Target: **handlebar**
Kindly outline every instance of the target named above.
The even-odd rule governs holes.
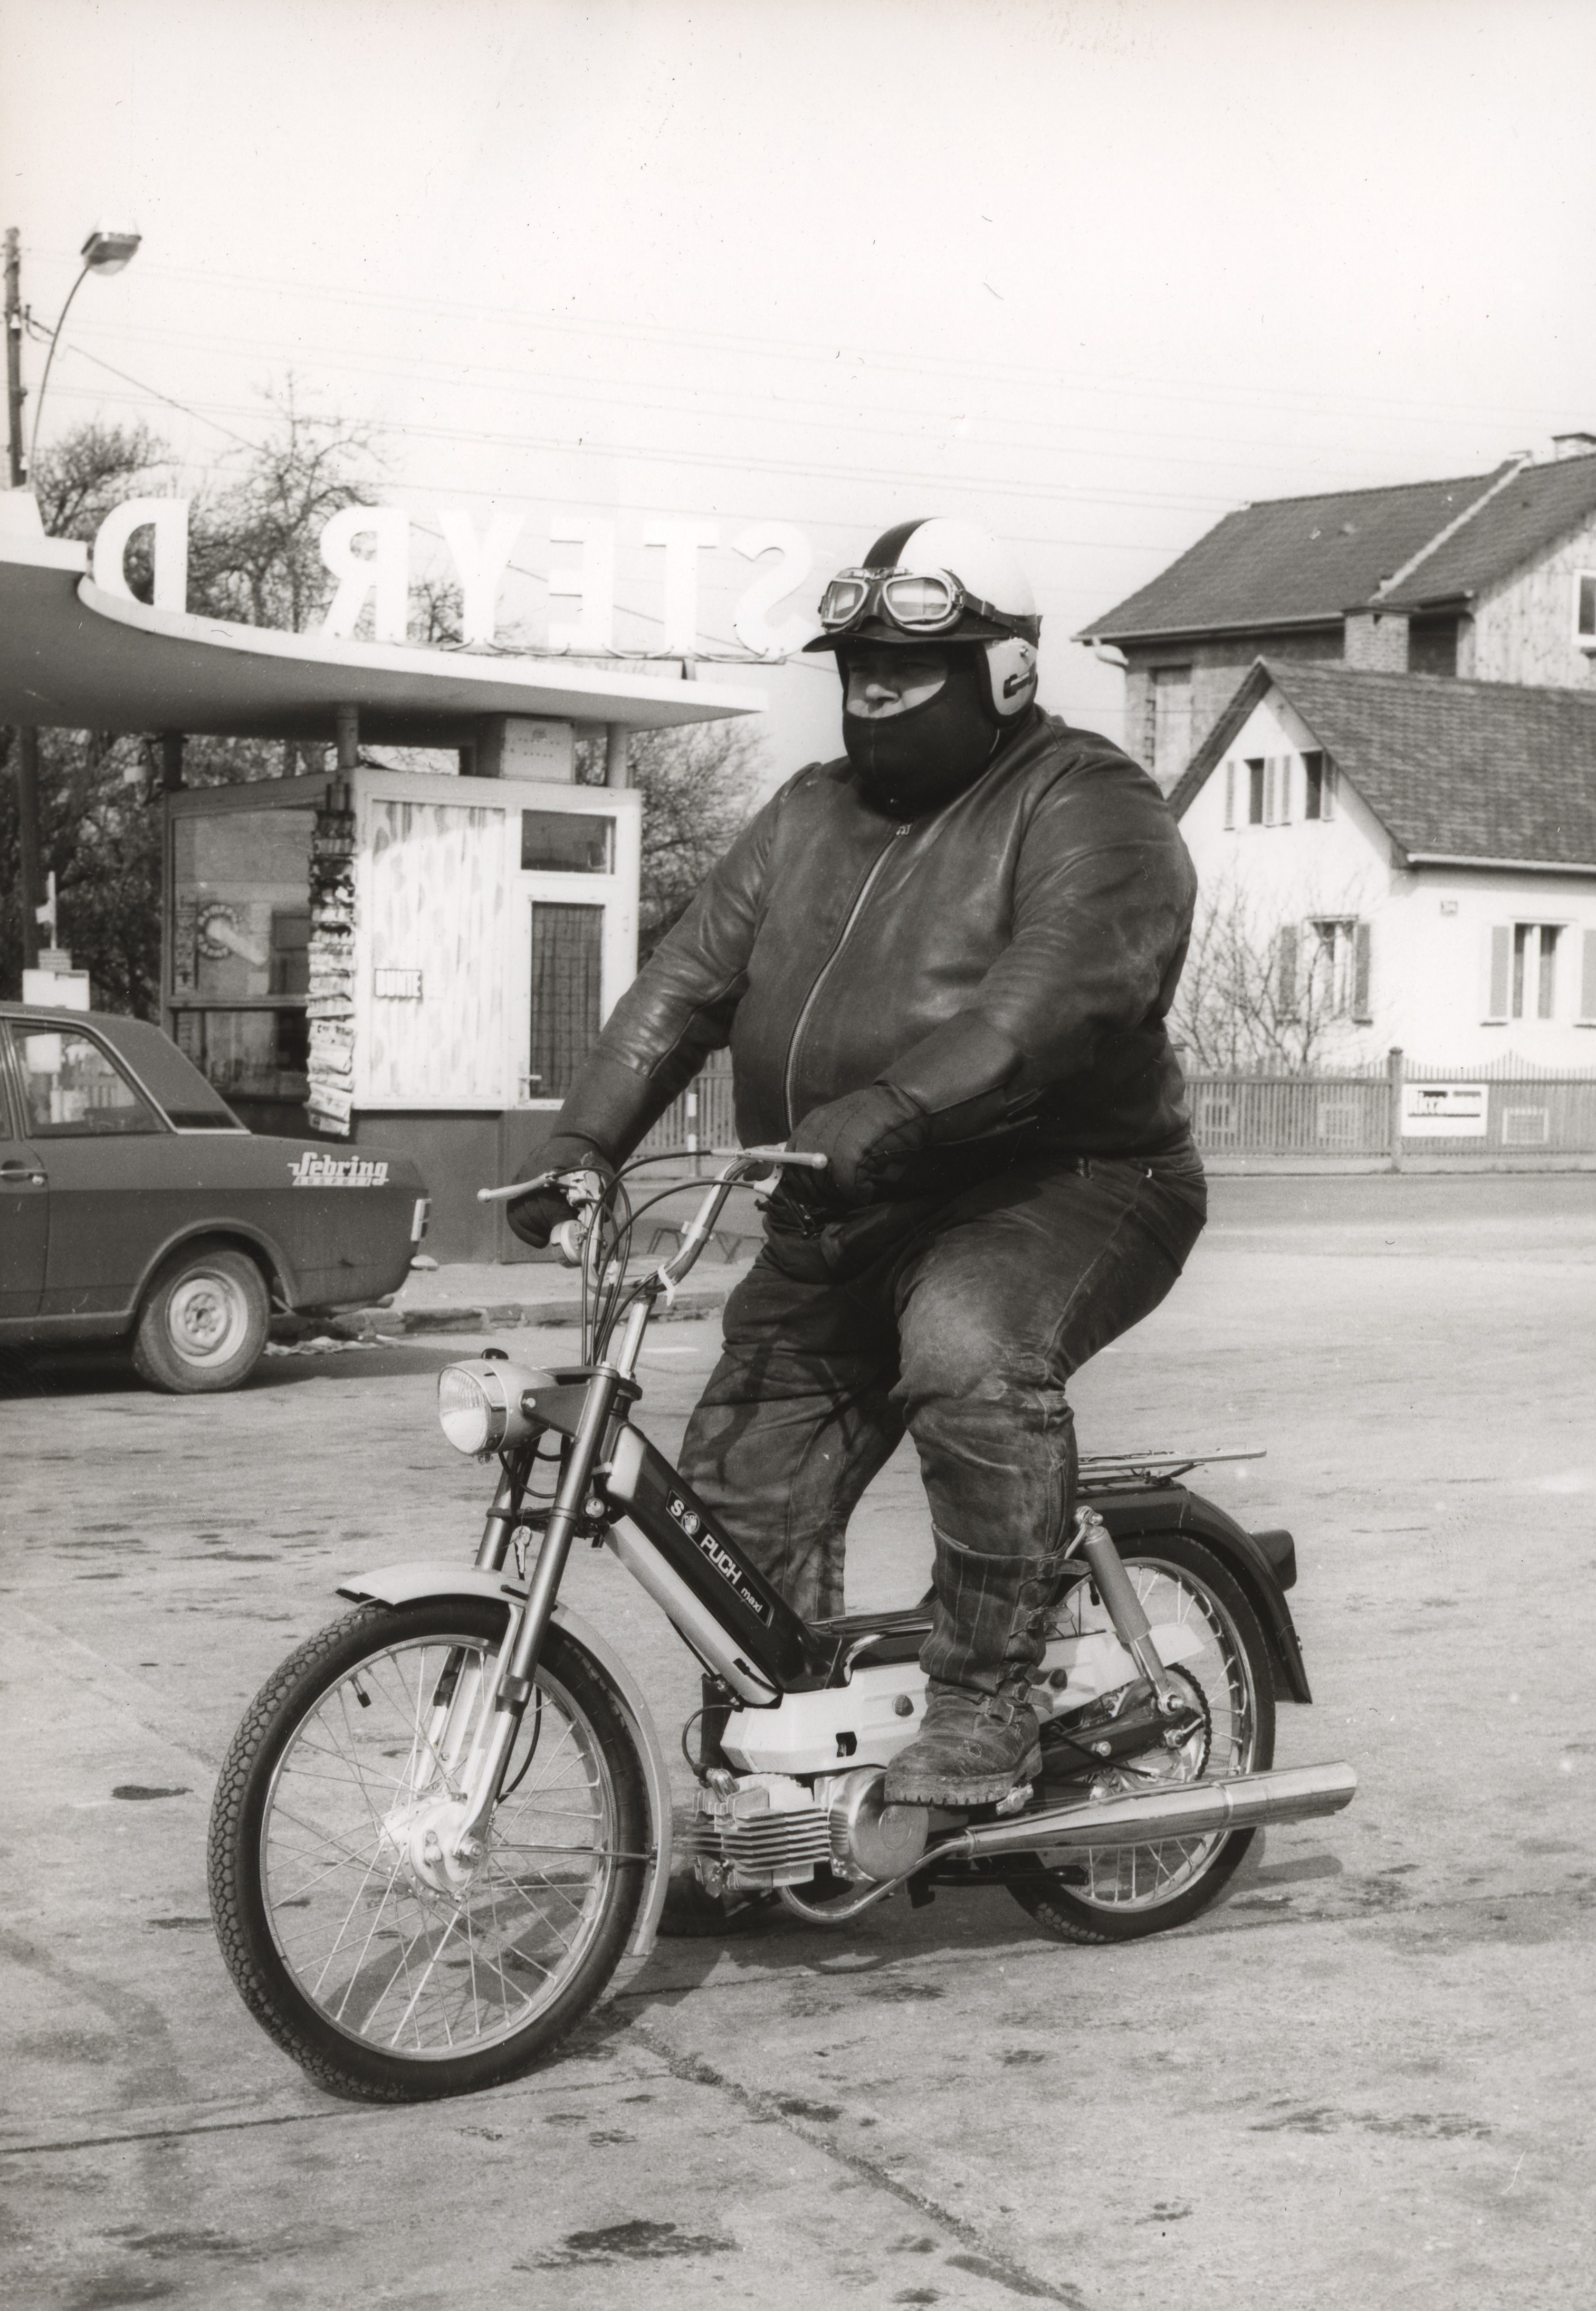
[[[717,1147],[707,1151],[712,1157],[760,1165],[785,1165],[818,1171],[827,1168],[827,1158],[823,1155],[796,1151],[781,1147],[760,1147],[746,1148]],[[574,1184],[587,1176],[580,1168],[569,1172],[549,1172],[525,1181],[477,1190],[476,1200],[483,1204],[509,1203],[543,1190],[557,1182]]]

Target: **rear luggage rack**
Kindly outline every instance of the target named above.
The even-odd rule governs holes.
[[[1172,1482],[1198,1466],[1220,1462],[1252,1461],[1265,1457],[1267,1448],[1222,1448],[1183,1452],[1135,1452],[1080,1455],[1078,1466],[1079,1486],[1084,1493],[1138,1489],[1149,1483]]]

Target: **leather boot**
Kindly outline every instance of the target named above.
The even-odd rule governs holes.
[[[1041,1771],[1038,1721],[1027,1703],[1030,1673],[1042,1656],[1047,1610],[1057,1597],[1061,1566],[1059,1556],[1006,1556],[971,1548],[935,1528],[934,1599],[931,1631],[920,1657],[929,1678],[927,1713],[920,1732],[887,1769],[885,1802],[964,1806],[995,1802]]]
[[[989,1693],[933,1680],[928,1687],[928,1705],[920,1733],[886,1769],[885,1802],[955,1807],[997,1802],[1042,1771],[1037,1718],[1024,1698],[1025,1688]]]

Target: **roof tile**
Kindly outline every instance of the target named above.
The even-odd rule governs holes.
[[[1278,689],[1407,853],[1596,866],[1596,693],[1421,676],[1367,673],[1336,666],[1260,660],[1208,736],[1170,799],[1178,816],[1232,745],[1252,706],[1270,682]]]
[[[1348,606],[1366,599],[1509,469],[1488,475],[1265,501],[1228,515],[1156,579],[1082,631],[1111,641],[1217,627],[1259,627],[1313,618],[1338,620]]]
[[[1427,556],[1383,599],[1392,606],[1405,610],[1475,594],[1517,569],[1552,541],[1582,524],[1596,510],[1596,456],[1585,456],[1524,467],[1491,499],[1490,505]]]

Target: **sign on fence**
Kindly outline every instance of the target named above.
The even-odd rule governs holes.
[[[1482,1083],[1435,1083],[1408,1081],[1403,1086],[1403,1137],[1408,1138],[1483,1138],[1487,1135],[1488,1086]]]

